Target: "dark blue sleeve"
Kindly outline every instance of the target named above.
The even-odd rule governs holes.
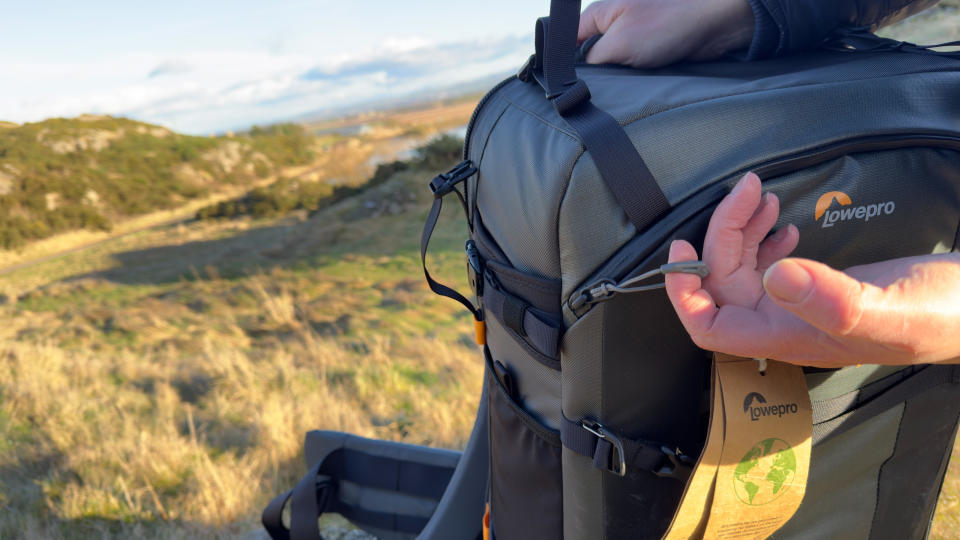
[[[815,47],[837,28],[850,25],[875,28],[895,21],[935,4],[938,0],[749,0],[754,15],[755,25],[754,35],[748,54],[748,59],[759,59],[784,55]]]

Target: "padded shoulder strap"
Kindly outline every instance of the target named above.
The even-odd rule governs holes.
[[[265,528],[274,540],[314,540],[320,537],[317,518],[327,511],[341,514],[357,526],[384,539],[412,539],[425,527],[442,497],[459,461],[459,452],[364,438],[339,432],[313,431],[307,434],[305,453],[310,469],[292,490],[275,498],[264,511],[262,519]],[[282,515],[288,500],[291,515],[289,532],[283,524]]]

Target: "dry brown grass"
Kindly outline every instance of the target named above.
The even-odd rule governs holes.
[[[68,350],[58,345],[0,340],[0,429],[14,437],[0,443],[0,508],[0,537],[60,538],[142,533],[163,537],[227,537],[255,530],[255,517],[271,496],[291,487],[303,470],[298,458],[304,432],[311,429],[345,430],[367,436],[449,447],[462,447],[471,426],[482,372],[474,350],[427,338],[401,343],[374,337],[345,346],[333,338],[321,337],[295,315],[301,308],[291,293],[261,274],[244,280],[262,306],[265,322],[290,329],[282,348],[249,348],[229,340],[204,339],[200,350],[190,355],[172,348],[145,355],[122,350],[103,352],[93,343]]]

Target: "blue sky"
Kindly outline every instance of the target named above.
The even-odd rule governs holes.
[[[548,1],[366,1],[288,0],[268,2],[209,0],[149,2],[128,1],[38,1],[5,3],[0,24],[0,120],[22,122],[87,113],[123,115],[168,126],[179,131],[202,134],[274,121],[316,111],[425,91],[517,68],[531,52],[533,21],[548,11]]]

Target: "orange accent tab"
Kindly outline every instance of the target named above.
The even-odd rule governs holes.
[[[486,343],[485,321],[481,320],[474,320],[475,328],[475,335],[476,343],[481,346],[485,345]]]
[[[483,540],[490,540],[490,507],[488,502],[485,507],[485,512],[482,523],[483,529]]]

